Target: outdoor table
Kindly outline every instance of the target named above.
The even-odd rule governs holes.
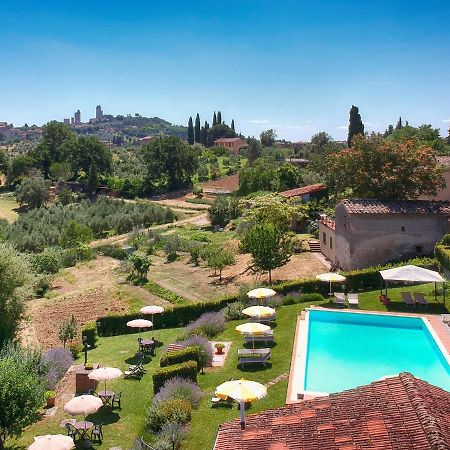
[[[88,421],[80,421],[82,422],[77,422],[73,425],[74,427],[77,431],[80,437],[80,439],[87,440],[87,433],[94,425],[92,422]]]
[[[150,349],[152,354],[154,353],[154,347],[155,343],[154,340],[150,339],[142,339],[140,343],[141,349]]]
[[[263,348],[261,349],[239,349],[238,351],[238,355],[241,356],[262,355],[260,356],[266,355],[270,353],[270,349],[268,348]]]
[[[104,390],[97,393],[98,396],[102,401],[105,406],[107,405],[112,407],[112,401],[115,395],[115,392],[110,390]]]

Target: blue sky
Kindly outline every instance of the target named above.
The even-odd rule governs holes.
[[[367,130],[383,130],[400,115],[412,124],[431,123],[446,135],[450,122],[450,2],[441,0],[418,1],[412,0],[306,1],[230,0],[226,2],[202,1],[73,1],[0,1],[0,119],[20,125],[26,122],[40,124],[52,119],[61,120],[80,108],[83,121],[95,115],[95,105],[101,104],[105,113],[115,114],[138,113],[165,118],[174,123],[186,123],[188,116],[199,112],[203,120],[211,120],[212,111],[221,109],[224,121],[235,119],[237,129],[248,135],[257,135],[262,129],[275,128],[279,136],[294,140],[305,139],[323,129],[337,139],[345,138],[349,111],[352,104],[359,106]]]

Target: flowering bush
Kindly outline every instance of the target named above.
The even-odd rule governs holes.
[[[245,307],[243,303],[239,301],[231,303],[223,309],[225,318],[227,321],[236,320],[242,319],[246,317],[242,312],[242,311]]]
[[[191,347],[200,347],[203,351],[204,360],[203,362],[205,367],[209,367],[212,365],[213,355],[213,350],[211,345],[208,339],[203,336],[194,335],[179,343],[184,347],[182,348]]]
[[[225,329],[225,318],[223,312],[209,312],[203,314],[196,320],[188,325],[186,328],[187,335],[200,334],[204,334],[207,338],[212,338],[221,332]]]
[[[146,413],[145,425],[146,429],[152,432],[156,432],[161,430],[166,423],[186,423],[190,421],[192,408],[188,401],[181,399],[170,399],[166,401],[158,403],[153,403]]]
[[[53,390],[58,382],[65,374],[73,362],[73,358],[72,354],[70,350],[65,348],[54,348],[47,351],[44,355],[44,362],[48,368],[47,381],[47,388]]]
[[[202,392],[198,385],[192,381],[181,377],[175,377],[165,382],[163,386],[153,399],[153,404],[160,404],[172,399],[179,399],[188,401],[192,408],[197,408],[200,402],[202,396]]]

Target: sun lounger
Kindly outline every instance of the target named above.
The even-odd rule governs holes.
[[[252,322],[265,323],[271,324],[270,323],[275,321],[276,320],[276,316],[275,314],[271,316],[260,317],[254,316],[250,318],[251,323]]]
[[[145,372],[145,370],[142,364],[137,364],[139,365],[130,365],[128,370],[124,372],[125,378],[137,377],[140,378]]]
[[[269,347],[264,349],[242,349],[238,351],[238,365],[253,364],[262,364],[266,366],[271,357],[271,353]]]
[[[427,307],[428,307],[428,303],[424,297],[424,294],[422,293],[415,292],[414,295],[415,302],[422,306]]]
[[[220,404],[230,405],[234,403],[234,401],[231,397],[214,394],[214,395],[211,399],[211,406],[213,407]]]
[[[401,296],[404,303],[408,306],[410,306],[415,307],[415,301],[413,300],[410,292],[401,292]]]
[[[338,307],[345,307],[345,295],[344,293],[340,293],[336,292],[334,293],[335,301]]]
[[[271,330],[266,333],[259,335],[244,335],[245,343],[262,342],[263,342],[267,345],[269,343],[274,342],[274,337],[273,330]]]
[[[358,307],[359,305],[359,299],[358,294],[354,294],[350,293],[346,295],[348,296],[347,297],[349,306],[354,306]]]

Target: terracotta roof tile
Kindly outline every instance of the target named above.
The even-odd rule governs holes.
[[[281,192],[280,193],[281,196],[288,198],[290,198],[321,191],[327,189],[325,184],[321,183],[316,183],[318,184],[314,184],[301,187]]]
[[[219,429],[215,450],[412,450],[450,450],[450,393],[416,378],[406,372],[398,376],[375,382],[369,385],[331,395],[325,399],[319,398],[247,416],[247,426],[242,431],[238,420],[223,424]]]
[[[345,199],[340,202],[342,203],[350,214],[439,214],[450,215],[450,202],[445,201],[413,200],[389,200],[365,199]]]

